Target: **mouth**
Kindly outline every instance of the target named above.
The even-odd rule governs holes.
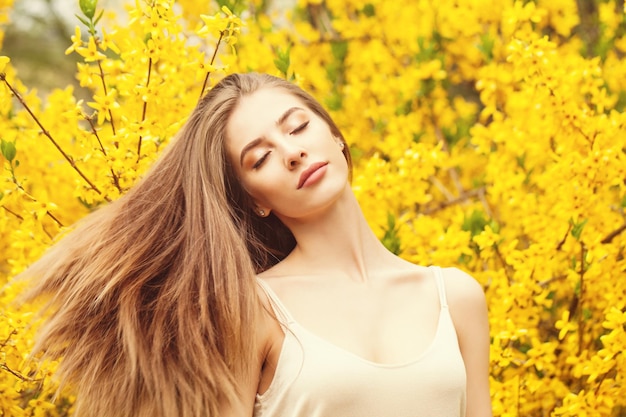
[[[297,189],[301,189],[304,185],[309,177],[314,174],[317,170],[327,165],[329,163],[327,162],[318,162],[311,164],[305,171],[304,170],[300,176]]]

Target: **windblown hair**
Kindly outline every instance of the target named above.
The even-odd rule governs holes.
[[[344,140],[339,130],[325,110],[309,95],[296,86],[278,78],[259,74],[234,74],[225,78],[203,97],[178,135],[144,178],[120,199],[90,214],[22,275],[30,281],[31,290],[24,296],[26,300],[44,298],[48,301],[44,309],[46,320],[39,332],[34,352],[43,352],[45,357],[62,358],[57,372],[62,384],[70,383],[76,391],[75,415],[81,417],[197,417],[216,416],[220,406],[238,397],[238,383],[251,376],[252,365],[258,360],[255,327],[263,310],[259,298],[255,275],[283,259],[295,246],[293,235],[274,215],[261,219],[254,214],[251,198],[242,187],[225,153],[226,123],[241,98],[262,88],[282,88],[295,96],[327,122],[334,135]],[[350,166],[350,157],[346,145],[344,153]]]

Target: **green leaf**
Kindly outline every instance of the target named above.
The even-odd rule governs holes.
[[[342,109],[343,105],[343,101],[341,95],[335,91],[333,91],[329,96],[325,98],[324,102],[327,108],[332,111],[337,111]]]
[[[85,16],[91,20],[92,20],[95,14],[95,12],[97,4],[97,0],[79,0],[79,5],[81,10]]]
[[[413,102],[412,100],[407,100],[405,101],[400,103],[396,108],[395,113],[397,116],[406,115],[410,114],[412,110]]]
[[[388,213],[387,224],[387,228],[384,235],[381,240],[383,244],[388,250],[397,255],[399,255],[401,251],[401,244],[400,239],[397,234],[398,230],[396,223],[396,220],[393,214]]]
[[[472,237],[477,235],[481,233],[485,228],[490,223],[483,212],[479,210],[474,210],[469,217],[466,216],[463,221],[462,230],[470,232]]]
[[[246,11],[246,2],[243,2],[239,0],[218,0],[216,1],[220,9],[225,6],[232,12],[236,15],[240,15],[245,9]]]
[[[15,144],[16,143],[3,140],[0,143],[0,151],[5,158],[10,162],[12,162],[16,155],[16,149]]]
[[[82,17],[78,15],[75,15],[81,23],[82,23],[86,26],[89,27],[90,25],[89,21],[88,21]]]
[[[580,240],[581,235],[584,228],[584,227],[588,221],[588,219],[586,219],[578,223],[574,223],[574,222],[571,218],[570,220],[570,224],[572,227],[571,234],[576,240]]]
[[[486,61],[489,62],[493,60],[493,53],[495,42],[494,38],[491,37],[487,34],[483,34],[481,37],[481,41],[478,48],[485,58]]]
[[[368,3],[363,7],[362,11],[364,15],[368,17],[372,17],[376,14],[374,5],[370,3]]]
[[[331,42],[331,52],[336,61],[342,62],[344,61],[347,55],[348,51],[348,42],[346,41],[339,41],[335,42]]]
[[[104,10],[101,10],[97,17],[94,21],[94,26],[98,24],[98,23],[102,17],[104,12]]]
[[[286,78],[290,65],[290,47],[285,48],[284,50],[279,48],[277,51],[277,58],[273,61],[276,67]]]

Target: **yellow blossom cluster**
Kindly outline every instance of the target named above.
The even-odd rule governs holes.
[[[91,98],[82,102],[71,88],[57,89],[44,99],[21,83],[9,61],[0,57],[0,133],[3,169],[0,181],[0,284],[7,283],[43,251],[59,233],[93,208],[119,197],[138,179],[180,127],[198,99],[224,73],[253,70],[284,76],[313,93],[331,112],[349,143],[355,164],[353,187],[372,228],[389,249],[412,262],[460,267],[474,276],[486,289],[491,329],[491,386],[494,416],[626,416],[626,179],[626,20],[622,1],[610,0],[579,2],[572,0],[457,0],[394,2],[379,0],[300,0],[293,9],[280,14],[265,1],[240,1],[140,0],[128,6],[128,22],[116,22],[114,15],[97,22],[97,13],[86,14],[70,41],[67,52],[81,55],[76,76]],[[52,404],[54,362],[34,370],[26,359],[35,327],[27,327],[31,312],[10,307],[19,289],[8,285],[0,294],[0,415],[70,415],[72,392],[64,393]]]

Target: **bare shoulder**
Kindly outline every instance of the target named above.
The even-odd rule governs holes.
[[[489,324],[485,294],[482,285],[470,275],[456,268],[445,268],[443,272],[450,313],[456,330],[460,350],[465,364],[467,377],[467,416],[492,416],[489,382],[489,365],[490,339]]]
[[[470,275],[456,268],[444,268],[443,273],[450,314],[454,323],[459,340],[459,343],[462,351],[467,350],[469,346],[481,345],[488,341],[488,333],[489,335],[487,305],[484,290],[480,283]]]
[[[269,344],[271,344],[277,333],[283,333],[278,322],[275,310],[269,295],[263,286],[259,277],[258,279],[258,295],[260,303],[261,312],[260,317],[260,325],[257,330],[257,334],[263,345],[267,350]]]
[[[486,302],[484,290],[482,286],[477,280],[467,273],[457,268],[443,268],[442,271],[444,278],[448,302],[452,309],[457,310],[461,310],[468,312],[467,310],[481,309],[481,311],[485,308]]]
[[[467,273],[457,268],[445,268],[442,270],[444,278],[445,287],[450,313],[460,340],[461,346],[469,342],[465,339],[472,339],[472,335],[476,332],[484,333],[484,329],[488,328],[488,319],[486,298],[483,287],[477,280]]]
[[[259,341],[260,351],[260,356],[264,362],[276,349],[277,345],[282,345],[282,341],[284,334],[274,305],[271,300],[269,295],[261,282],[258,285],[259,298],[261,306],[260,322],[257,331],[257,337]]]

